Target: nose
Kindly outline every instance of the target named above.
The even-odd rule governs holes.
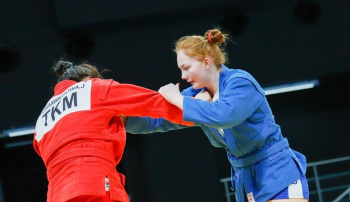
[[[187,78],[186,72],[185,71],[181,71],[181,78],[184,80],[188,79]]]

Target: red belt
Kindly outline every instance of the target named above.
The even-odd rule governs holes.
[[[47,171],[47,175],[48,179],[51,179],[56,173],[62,169],[62,166],[56,166],[60,163],[66,160],[71,158],[90,157],[96,157],[104,159],[108,161],[114,165],[115,166],[114,154],[100,149],[94,148],[88,147],[90,148],[79,148],[69,149],[69,151],[64,151],[58,155],[56,156],[51,160],[46,163]],[[122,176],[121,177],[122,182],[124,182],[125,178],[126,177]]]

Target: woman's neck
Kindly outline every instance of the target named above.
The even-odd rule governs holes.
[[[216,93],[219,88],[220,71],[221,70],[217,70],[216,66],[215,68],[210,75],[210,78],[207,86],[206,87],[208,91],[212,94],[212,96]]]

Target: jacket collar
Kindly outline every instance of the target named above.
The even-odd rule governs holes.
[[[219,91],[220,95],[223,89],[223,86],[225,78],[227,74],[227,71],[230,69],[228,68],[224,65],[221,65],[220,75],[219,80]]]
[[[55,86],[54,91],[54,95],[56,95],[60,94],[70,87],[71,86],[77,83],[76,81],[70,80],[64,80],[60,82]]]

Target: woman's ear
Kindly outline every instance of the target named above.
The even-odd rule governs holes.
[[[210,68],[211,64],[211,60],[208,58],[204,58],[205,68],[208,69]]]

